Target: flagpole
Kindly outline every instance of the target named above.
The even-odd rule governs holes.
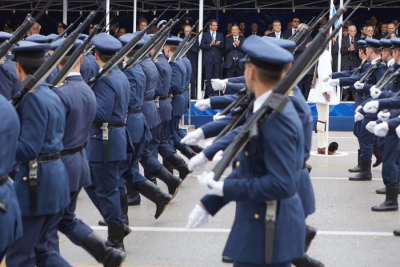
[[[325,145],[326,143],[325,151],[325,155],[328,155],[329,139],[329,103],[330,102],[326,101],[327,111],[327,120],[325,126],[326,126],[326,130],[325,132],[326,136]],[[330,14],[329,18],[331,19],[332,18],[334,14],[333,15],[334,8],[334,4],[333,0],[330,0]],[[332,41],[330,41],[329,44],[329,54],[332,55]],[[330,27],[330,34],[332,31],[332,27]]]

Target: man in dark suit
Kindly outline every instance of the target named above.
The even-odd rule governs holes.
[[[272,33],[271,33],[266,36],[275,38],[280,39],[284,39],[281,31],[281,22],[279,20],[275,20],[273,23],[273,29]]]
[[[245,37],[239,35],[239,28],[237,25],[233,25],[231,30],[232,36],[227,37],[225,41],[225,65],[227,76],[227,78],[241,76],[243,76],[244,72],[244,64],[239,62],[245,55],[243,52],[241,47],[245,38]]]
[[[251,31],[247,32],[245,32],[244,36],[247,37],[252,35],[263,36],[263,33],[259,31],[258,30],[258,24],[256,23],[252,23],[251,26]]]
[[[297,30],[300,23],[300,19],[295,17],[294,19],[293,17],[292,24],[292,28],[287,30],[283,33],[283,38],[286,39],[290,38],[295,32]]]
[[[373,37],[378,40],[383,39],[381,38],[386,38],[386,37],[388,34],[388,24],[386,23],[382,23],[381,27],[380,28],[380,32],[376,33]]]
[[[186,54],[187,57],[190,62],[192,69],[190,82],[191,86],[191,99],[197,99],[197,95],[196,91],[197,87],[197,65],[198,53],[200,49],[198,41],[197,40],[191,48],[190,48]],[[185,25],[184,29],[184,33],[186,37],[189,33],[191,29],[191,25]],[[196,36],[195,32],[190,34],[192,35],[189,37],[189,41],[190,40]]]
[[[211,84],[211,79],[220,77],[220,71],[222,60],[222,53],[221,53],[224,49],[224,38],[223,33],[217,32],[218,24],[216,20],[212,19],[209,25],[209,32],[204,33],[201,41],[200,48],[204,51],[203,60],[205,67],[206,76],[207,82],[207,89],[205,97],[213,96],[215,94]]]
[[[353,25],[348,28],[349,36],[342,39],[341,48],[341,69],[342,71],[347,70],[351,70],[359,66],[360,62],[358,55],[358,51],[359,50],[355,49],[357,42],[359,39],[356,35],[357,31],[355,26]]]

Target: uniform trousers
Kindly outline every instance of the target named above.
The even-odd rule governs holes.
[[[396,149],[399,141],[397,134],[393,136],[388,136],[384,138],[384,146],[387,148],[383,150],[383,158],[382,174],[383,180],[386,187],[397,187],[398,185],[399,168],[400,160],[400,150]]]
[[[360,134],[360,141],[361,157],[361,161],[366,161],[364,162],[370,161],[372,160],[373,150],[376,141],[376,137],[373,133],[369,132],[366,128],[366,126],[370,121],[374,121],[377,119],[369,118],[364,118],[361,123]]]
[[[9,247],[6,253],[6,266],[9,267],[55,267],[53,266],[62,267],[70,267],[70,264],[55,250],[47,243],[48,239],[48,230],[54,223],[56,214],[48,214],[50,215],[45,215],[26,217],[22,216],[23,230],[24,235],[11,245]]]
[[[181,143],[181,139],[178,134],[179,128],[179,122],[181,118],[181,116],[173,116],[171,120],[167,122],[167,126],[165,128],[165,139],[170,145],[171,146],[177,148],[178,150],[182,150],[185,146],[185,145]]]
[[[211,79],[218,78],[220,78],[220,73],[221,65],[214,62],[211,63],[205,64],[205,68],[207,83],[206,96],[210,97],[211,96],[218,95],[218,92],[214,91],[211,84]]]
[[[235,261],[233,267],[291,267],[291,262],[284,263],[270,264],[257,264],[249,263],[239,262]]]
[[[243,76],[244,74],[244,69],[241,69],[239,65],[239,61],[237,60],[232,62],[232,66],[231,67],[226,69],[227,78]]]
[[[151,130],[152,138],[150,142],[149,143],[148,148],[149,150],[155,158],[158,158],[158,153],[165,159],[167,159],[173,155],[174,153],[175,155],[175,149],[172,147],[170,145],[164,138],[165,138],[165,129],[167,122],[168,121],[164,121],[159,124],[152,129]]]
[[[98,162],[89,162],[92,184],[84,188],[94,204],[101,213],[108,225],[120,225],[123,223],[121,218],[120,195],[118,187],[120,179],[120,169],[121,161],[109,161],[108,163]]]

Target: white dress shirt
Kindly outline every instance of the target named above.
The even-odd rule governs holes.
[[[253,113],[254,113],[260,109],[262,105],[271,94],[272,92],[272,90],[270,90],[264,93],[260,96],[254,101],[253,109]]]

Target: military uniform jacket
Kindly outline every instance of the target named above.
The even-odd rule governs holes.
[[[65,125],[65,111],[62,103],[59,97],[43,83],[32,92],[26,94],[18,106],[17,111],[21,124],[21,130],[18,142],[16,156],[16,161],[29,161],[37,159],[39,155],[44,155],[53,154],[59,152],[63,149],[62,139],[64,135]],[[50,214],[55,214],[68,205],[70,201],[69,194],[69,184],[67,172],[61,159],[59,159],[49,163],[39,164],[38,171],[37,200],[37,208],[36,212],[32,212],[30,208],[29,177],[29,166],[20,166],[19,170],[14,179],[14,187],[16,191],[23,216],[34,216]]]
[[[398,77],[390,83],[384,89],[379,97],[379,99],[389,98],[392,97],[396,96],[397,92],[399,92],[400,90],[400,77]],[[400,67],[398,64],[394,63],[395,64],[393,71],[392,69],[392,73],[399,69]]]
[[[0,94],[8,100],[10,100],[12,96],[13,80],[13,78],[11,74],[4,66],[5,65],[1,65],[0,68]]]
[[[2,96],[0,96],[0,118],[2,125],[0,128],[0,144],[1,148],[0,159],[0,177],[1,177],[12,171],[16,152],[18,136],[20,132],[20,126],[18,116],[13,106]],[[4,203],[7,207],[7,213],[0,207],[0,253],[4,251],[6,247],[15,242],[18,238],[22,236],[22,228],[21,213],[17,197],[15,191],[11,182],[7,180],[6,184],[0,185],[0,202]]]
[[[141,107],[143,103],[144,92],[146,87],[146,77],[142,69],[139,64],[135,64],[133,67],[125,69],[124,73],[128,79],[130,87],[129,109],[136,109]],[[144,135],[146,141],[150,141],[152,137],[146,120],[142,112],[134,114],[128,114],[127,124],[127,128],[133,143],[140,143],[143,139]]]
[[[186,69],[182,61],[181,60],[177,60],[177,61],[171,64],[170,64],[172,71],[172,76],[169,89],[169,93],[173,95],[172,102],[171,102],[173,110],[173,116],[182,116],[185,112],[185,98],[183,94],[183,92],[185,85]]]
[[[271,114],[260,128],[258,139],[247,144],[233,163],[234,168],[231,174],[224,180],[223,197],[206,195],[201,201],[209,213],[213,215],[227,203],[231,201],[237,201],[235,221],[223,254],[237,261],[258,264],[265,264],[265,238],[269,238],[265,232],[266,200],[278,200],[277,218],[275,226],[272,263],[290,262],[294,259],[302,257],[304,250],[305,227],[303,210],[301,202],[296,192],[296,184],[302,168],[304,153],[304,141],[303,130],[298,116],[291,102],[288,102],[282,112]],[[288,158],[294,159],[290,162],[286,162]]]
[[[186,113],[188,109],[189,97],[189,88],[191,77],[192,72],[192,68],[190,62],[187,58],[186,56],[182,58],[182,62],[184,63],[186,69],[185,84],[184,94],[186,106],[185,104],[185,113]]]
[[[22,86],[17,77],[16,72],[15,65],[16,67],[15,61],[13,61],[14,55],[10,54],[12,55],[7,55],[6,61],[5,62],[2,66],[7,69],[11,76],[12,86],[11,94],[10,95],[10,99],[6,98],[8,100],[9,100],[17,93],[22,90]]]
[[[170,83],[171,83],[172,74],[172,70],[170,65],[164,55],[164,54],[160,53],[158,57],[158,61],[154,62],[157,68],[159,76],[158,82],[157,84],[155,96],[161,96],[165,97],[168,96]],[[159,112],[161,121],[163,122],[171,120],[172,116],[172,107],[171,103],[168,98],[159,101]]]
[[[228,78],[228,82],[233,83],[245,83],[245,77],[243,76],[238,76],[240,77],[236,77]]]
[[[148,125],[151,129],[158,125],[161,121],[159,112],[155,103],[154,98],[157,85],[158,77],[158,73],[157,69],[155,65],[148,55],[139,63],[146,77],[146,88],[144,94],[144,102],[142,106],[142,111],[147,121]]]
[[[63,141],[64,148],[72,148],[81,146],[86,143],[96,112],[96,99],[93,92],[83,79],[81,75],[75,75],[73,76],[68,76],[64,82],[54,87],[53,90],[60,98],[64,106],[66,115],[66,123]],[[76,192],[82,187],[90,185],[90,179],[89,170],[87,162],[86,152],[83,148],[83,150],[74,154],[64,155],[61,158],[66,168],[69,179],[69,187],[71,192]]]
[[[126,77],[117,67],[115,67],[99,78],[93,89],[96,97],[96,115],[93,123],[115,123],[124,122],[126,117],[129,101],[130,88],[128,79]],[[125,126],[124,127],[109,129],[108,132],[109,136],[108,143],[108,161],[121,161],[127,159],[127,149],[130,138]],[[102,130],[95,128],[91,128],[89,137],[86,149],[88,160],[92,162],[104,162],[102,146]]]
[[[99,67],[95,59],[95,58],[92,53],[90,53],[90,52],[86,54],[86,57],[89,61],[91,69],[90,74],[90,78],[92,78],[96,76],[99,71]]]
[[[89,83],[88,82],[91,76],[91,66],[90,62],[86,56],[83,56],[82,58],[82,62],[80,68],[80,72],[85,83]]]

